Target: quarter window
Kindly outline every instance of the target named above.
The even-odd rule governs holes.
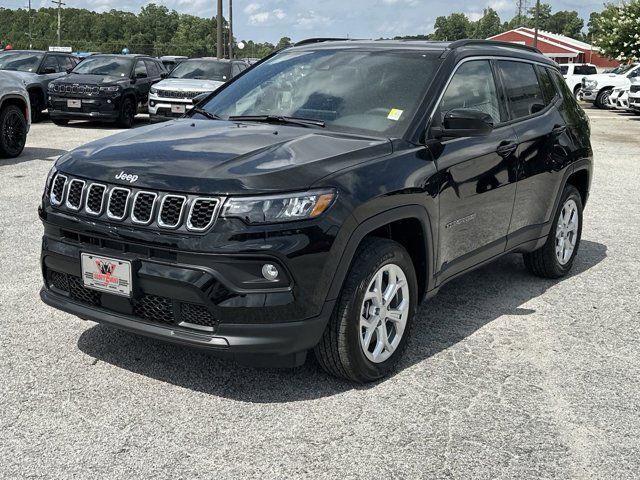
[[[543,109],[546,105],[545,99],[535,71],[534,65],[529,63],[510,61],[499,61],[498,64],[502,77],[512,118],[515,119],[526,117],[536,113]]]
[[[554,98],[558,95],[554,85],[547,68],[538,68],[539,77],[539,81],[544,97],[546,106],[553,102]]]
[[[452,78],[443,97],[440,107],[440,113],[443,119],[446,113],[453,109],[460,108],[473,109],[490,115],[496,124],[502,121],[495,82],[490,63],[485,60],[464,62],[458,69]]]

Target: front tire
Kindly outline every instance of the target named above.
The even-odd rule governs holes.
[[[394,368],[404,351],[417,305],[417,279],[412,260],[402,245],[391,240],[379,238],[364,239],[357,252],[334,311],[322,337],[314,351],[319,363],[328,373],[356,382],[370,382],[382,378]]]
[[[543,246],[534,252],[523,254],[524,262],[528,270],[535,275],[545,278],[555,279],[565,276],[571,269],[576,255],[578,251],[581,238],[583,214],[583,206],[581,197],[577,189],[572,185],[565,185],[560,204],[547,240]]]
[[[136,106],[134,101],[132,97],[129,96],[124,98],[121,104],[120,109],[119,116],[117,120],[117,125],[123,128],[130,128],[133,126],[136,113]]]
[[[599,92],[597,96],[595,101],[595,105],[596,107],[601,109],[605,109],[609,108],[609,98],[613,92],[613,89],[603,89],[603,90]]]
[[[52,119],[52,121],[55,125],[60,126],[64,126],[68,125],[69,121],[70,120],[64,119]]]
[[[18,107],[14,105],[8,105],[0,111],[0,157],[5,158],[14,158],[21,154],[25,146],[27,134],[27,123],[24,112]]]

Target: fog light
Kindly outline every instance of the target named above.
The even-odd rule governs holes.
[[[109,99],[107,99],[107,103],[110,104],[111,102],[111,100]]]
[[[264,264],[262,268],[262,273],[265,279],[271,281],[276,281],[279,275],[279,272],[276,266],[272,264]]]
[[[154,107],[155,106],[155,102],[154,101],[150,101],[149,103],[151,107]]]

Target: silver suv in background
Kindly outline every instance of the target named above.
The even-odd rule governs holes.
[[[30,127],[30,110],[29,95],[23,81],[8,73],[4,72],[0,72],[0,158],[10,158],[17,157],[23,151],[26,141],[26,137]]]
[[[149,113],[151,122],[156,122],[179,117],[192,108],[194,98],[202,94],[212,92],[250,66],[247,62],[239,60],[232,61],[207,57],[185,60],[178,64],[165,79],[156,84],[150,89],[149,102]]]

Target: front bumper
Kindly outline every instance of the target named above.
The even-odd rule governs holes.
[[[629,108],[636,111],[640,110],[640,95],[637,94],[633,95],[630,94],[628,98]]]
[[[48,107],[49,114],[52,119],[59,119],[70,120],[77,119],[107,121],[115,121],[118,119],[120,102],[120,97],[96,97],[90,98],[68,97],[58,96],[49,94]],[[67,106],[67,99],[77,99],[81,101],[81,108],[71,108]]]
[[[160,98],[150,94],[148,106],[150,121],[153,122],[164,121],[175,118],[180,118],[187,112],[193,108],[193,104],[191,100],[183,100]],[[173,111],[175,106],[184,107],[184,112],[180,111]]]
[[[580,92],[581,94],[582,101],[595,102],[596,99],[599,91],[582,88]]]

